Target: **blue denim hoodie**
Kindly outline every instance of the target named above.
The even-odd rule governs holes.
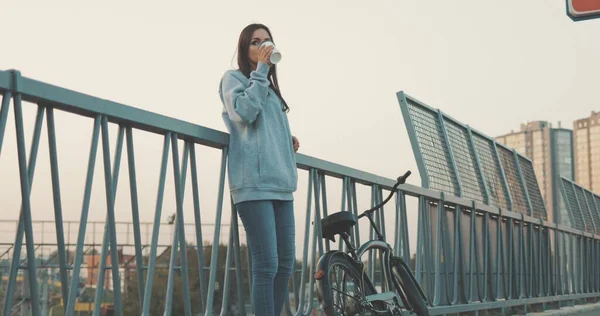
[[[259,63],[256,70],[251,72],[249,80],[238,70],[229,70],[222,76],[219,92],[223,107],[222,117],[230,134],[228,169],[228,176],[231,193],[234,203],[255,200],[293,200],[293,193],[297,188],[297,172],[295,154],[293,148],[292,137],[287,115],[282,109],[283,105],[280,99],[270,87],[268,78],[269,66],[263,63]]]

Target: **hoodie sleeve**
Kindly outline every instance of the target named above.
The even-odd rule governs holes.
[[[268,93],[269,83],[268,78],[269,66],[264,63],[259,63],[256,70],[250,73],[249,87],[241,81],[231,72],[225,74],[221,82],[221,99],[228,114],[231,120],[240,123],[245,123],[250,124],[254,122],[263,109]]]

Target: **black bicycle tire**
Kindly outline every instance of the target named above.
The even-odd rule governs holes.
[[[397,290],[403,291],[413,310],[418,316],[429,316],[429,311],[426,305],[426,303],[421,294],[422,293],[418,286],[415,282],[410,271],[409,271],[405,265],[397,261],[393,260],[392,263],[392,273],[397,279],[396,285],[402,288]]]
[[[344,253],[340,252],[332,256],[329,261],[328,266],[329,267],[335,264],[342,265],[348,270],[357,281],[361,280],[361,271],[358,271],[354,264],[352,264],[351,258]],[[324,315],[329,316],[337,316],[334,305],[329,305],[324,308]],[[372,290],[367,285],[363,284],[361,288],[365,295],[370,295]],[[331,292],[331,284],[329,284],[329,289]]]

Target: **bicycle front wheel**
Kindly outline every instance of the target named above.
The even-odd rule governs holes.
[[[410,271],[407,265],[401,258],[393,257],[392,259],[391,268],[395,283],[398,288],[398,291],[402,291],[404,294],[413,311],[419,316],[429,316],[429,312],[426,303],[426,297]]]

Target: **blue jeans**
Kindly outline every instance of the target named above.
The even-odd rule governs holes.
[[[246,236],[251,258],[253,304],[256,315],[266,316],[273,315],[280,315],[288,292],[288,284],[294,266],[295,256],[295,230],[293,201],[288,201],[261,200],[257,201],[240,202],[235,206],[246,231]]]

